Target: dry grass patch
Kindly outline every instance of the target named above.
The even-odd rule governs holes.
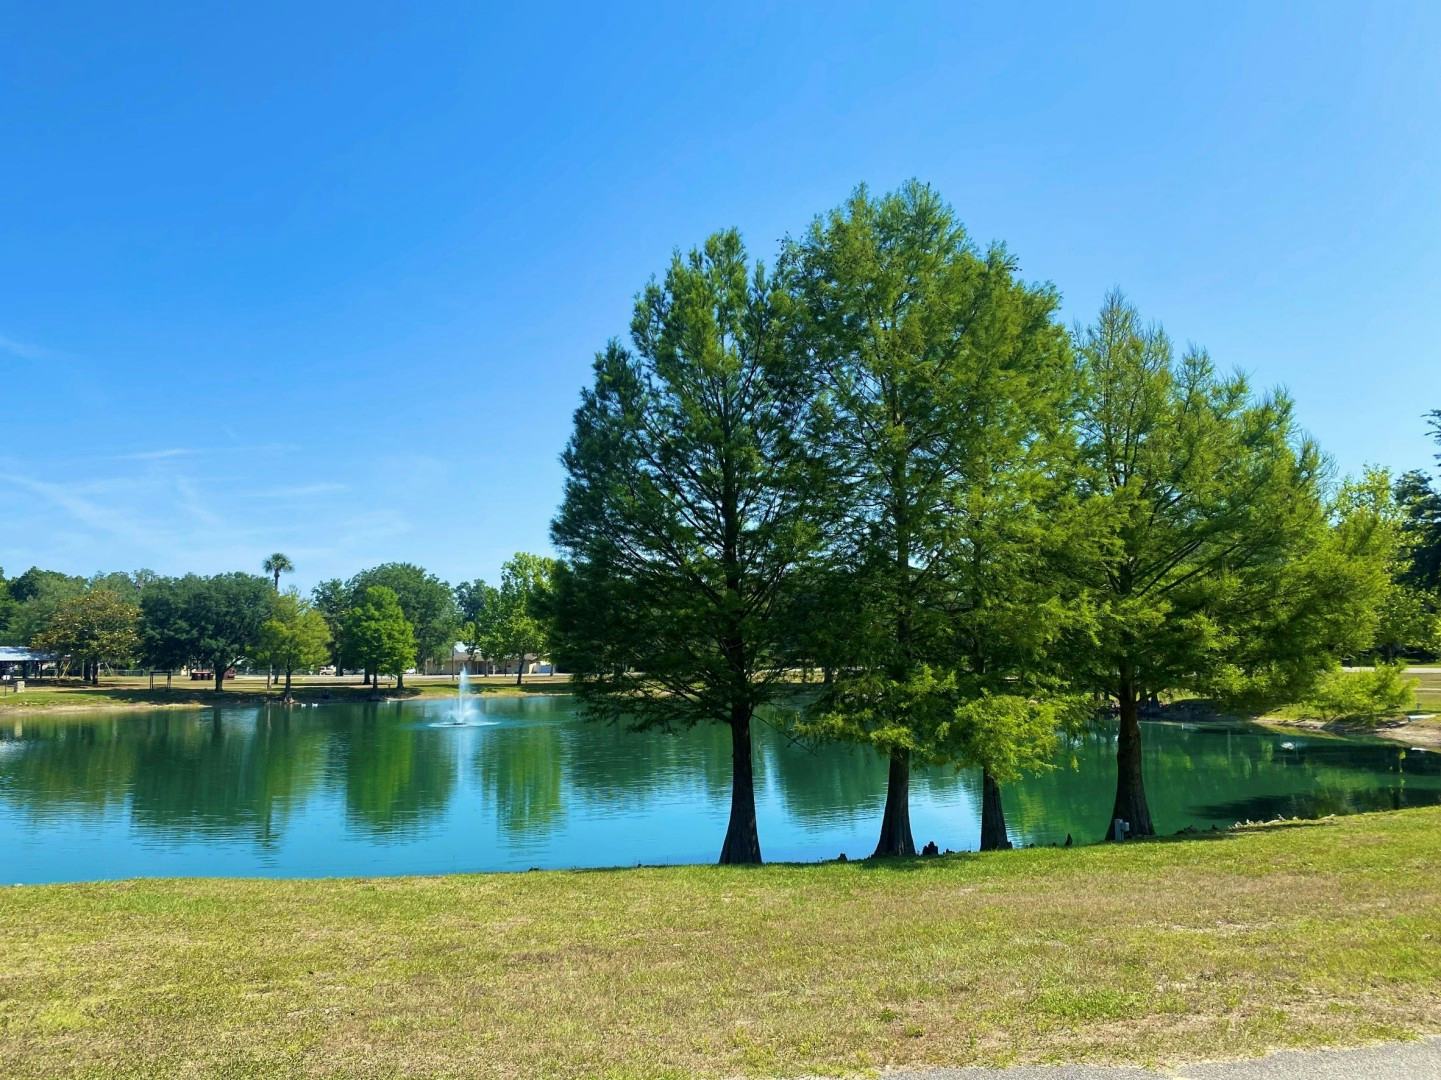
[[[6,1076],[383,1077],[716,1077],[851,1073],[888,1065],[1078,1060],[1147,1062],[1259,1052],[1272,1047],[1343,1043],[1441,1030],[1441,808],[1240,832],[1212,839],[892,862],[730,869],[706,867],[370,880],[282,881],[192,880],[0,889],[5,944],[0,959],[0,1073]]]

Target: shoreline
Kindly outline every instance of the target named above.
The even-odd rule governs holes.
[[[1353,724],[1342,721],[1326,721],[1307,719],[1295,719],[1266,716],[1253,721],[1275,731],[1298,731],[1349,738],[1371,737],[1426,751],[1441,751],[1441,717],[1429,715],[1421,719],[1402,719],[1374,725]]]
[[[292,687],[290,705],[283,703],[281,690],[244,687],[228,690],[130,687],[44,686],[18,694],[0,694],[0,721],[7,717],[30,719],[47,716],[78,716],[86,713],[164,711],[269,706],[284,708],[327,704],[382,703],[453,699],[457,693],[457,685],[448,681],[407,686],[401,691],[385,687],[378,695],[370,688],[358,684],[328,685],[298,684]],[[569,681],[557,679],[554,683],[471,683],[472,697],[569,696]]]

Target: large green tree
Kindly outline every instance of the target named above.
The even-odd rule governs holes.
[[[85,579],[55,571],[43,570],[34,566],[7,583],[12,604],[5,630],[6,644],[30,645],[44,629],[59,606],[65,601],[82,593],[87,586]]]
[[[138,628],[140,612],[133,600],[106,587],[88,589],[59,602],[42,630],[35,635],[33,643],[37,649],[78,661],[92,684],[98,684],[100,664],[128,661],[136,654],[139,646]]]
[[[732,753],[730,818],[720,857],[722,864],[762,861],[755,811],[751,727],[757,708],[773,698],[793,659],[783,613],[791,580],[817,544],[805,464],[793,435],[805,428],[806,397],[797,391],[797,363],[784,345],[787,303],[761,267],[751,265],[737,232],[713,234],[701,248],[673,258],[662,282],[652,283],[638,299],[632,324],[632,349],[613,342],[598,356],[563,461],[567,476],[563,505],[552,527],[554,541],[572,560],[557,579],[556,658],[569,669],[586,712],[642,727],[670,728],[711,721],[729,727]]]
[[[328,579],[317,584],[312,591],[311,601],[313,606],[325,621],[329,630],[331,657],[337,674],[341,674],[347,665],[344,643],[344,632],[346,616],[351,606],[352,596],[345,583],[339,579]]]
[[[872,744],[889,759],[887,794],[876,854],[911,854],[915,849],[908,811],[912,759],[947,759],[957,751],[958,659],[953,621],[960,595],[954,575],[963,568],[968,497],[979,479],[1022,454],[1024,441],[1060,424],[1058,387],[1064,380],[1068,341],[1054,321],[1055,290],[1017,281],[1013,260],[998,246],[982,253],[971,244],[950,209],[929,186],[913,183],[877,199],[861,188],[842,207],[818,219],[785,253],[785,275],[800,308],[793,346],[814,378],[824,424],[817,432],[834,484],[807,497],[831,500],[847,519],[840,543],[830,553],[832,586],[844,594],[828,606],[847,612],[846,641],[826,644],[836,663],[835,681],[819,702],[812,730]],[[982,694],[984,683],[971,679],[968,694]],[[962,715],[978,723],[974,707]]]
[[[1328,530],[1321,455],[1296,429],[1290,399],[1279,393],[1256,398],[1242,375],[1222,376],[1199,348],[1176,357],[1163,330],[1147,324],[1118,292],[1107,297],[1096,322],[1074,335],[1081,383],[1079,493],[1099,531],[1091,573],[1077,580],[1097,602],[1096,643],[1085,666],[1095,685],[1118,701],[1117,790],[1110,818],[1126,820],[1133,836],[1155,833],[1145,790],[1139,708],[1143,697],[1186,686],[1211,687],[1224,678],[1293,689],[1315,675],[1335,647],[1338,618],[1350,602],[1333,583],[1353,565],[1353,553],[1336,546]]]
[[[1412,470],[1402,475],[1395,484],[1394,494],[1403,519],[1403,555],[1392,594],[1388,599],[1379,642],[1383,653],[1392,654],[1404,650],[1426,653],[1441,651],[1437,627],[1441,614],[1441,490],[1431,476],[1423,470]],[[1441,445],[1441,410],[1432,410],[1427,416],[1430,434]]]
[[[271,616],[262,624],[256,654],[257,660],[284,674],[285,679],[283,693],[285,700],[290,699],[293,671],[317,666],[324,662],[329,653],[330,632],[325,619],[313,606],[292,590],[277,596]]]
[[[347,647],[365,669],[378,675],[390,675],[396,678],[397,689],[403,688],[403,678],[415,655],[416,646],[414,632],[394,591],[387,586],[369,585],[361,592],[346,616],[346,631]]]
[[[202,661],[213,668],[216,692],[222,691],[225,671],[250,655],[259,643],[261,626],[271,616],[275,595],[269,578],[238,572],[205,577],[194,575],[151,582],[141,593],[144,653],[152,662],[161,661],[165,667],[183,655],[186,662]]]
[[[552,581],[555,570],[555,559],[519,551],[502,566],[500,587],[497,596],[494,644],[498,655],[515,656],[517,664],[516,683],[521,686],[526,655],[540,656],[548,652],[551,636],[552,602]],[[488,625],[483,616],[481,626]]]
[[[454,644],[457,630],[457,621],[454,595],[449,585],[417,565],[403,562],[390,562],[362,571],[350,580],[347,587],[352,598],[360,598],[369,587],[377,585],[389,588],[395,595],[413,630],[415,646],[412,664],[422,672],[427,662],[449,653]]]
[[[459,625],[458,636],[468,653],[468,664],[472,671],[478,670],[478,660],[493,660],[502,654],[505,647],[503,617],[500,591],[480,578],[456,585],[455,594]]]

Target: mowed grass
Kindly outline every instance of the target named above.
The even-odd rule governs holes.
[[[717,1077],[855,1073],[889,1065],[1085,1061],[1155,1062],[1250,1055],[1272,1047],[1339,1044],[1441,1031],[1441,807],[1238,831],[1210,838],[887,862],[730,869],[699,867],[368,880],[176,880],[0,889],[0,1076],[13,1077]]]
[[[1432,670],[1412,671],[1407,674],[1418,681],[1416,692],[1419,706],[1428,711],[1434,711],[1441,710],[1441,668]]]

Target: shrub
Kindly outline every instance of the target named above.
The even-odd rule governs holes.
[[[1415,708],[1417,680],[1404,677],[1404,663],[1376,664],[1373,670],[1349,672],[1336,668],[1322,675],[1303,704],[1307,711],[1324,720],[1353,720],[1375,722]]]

